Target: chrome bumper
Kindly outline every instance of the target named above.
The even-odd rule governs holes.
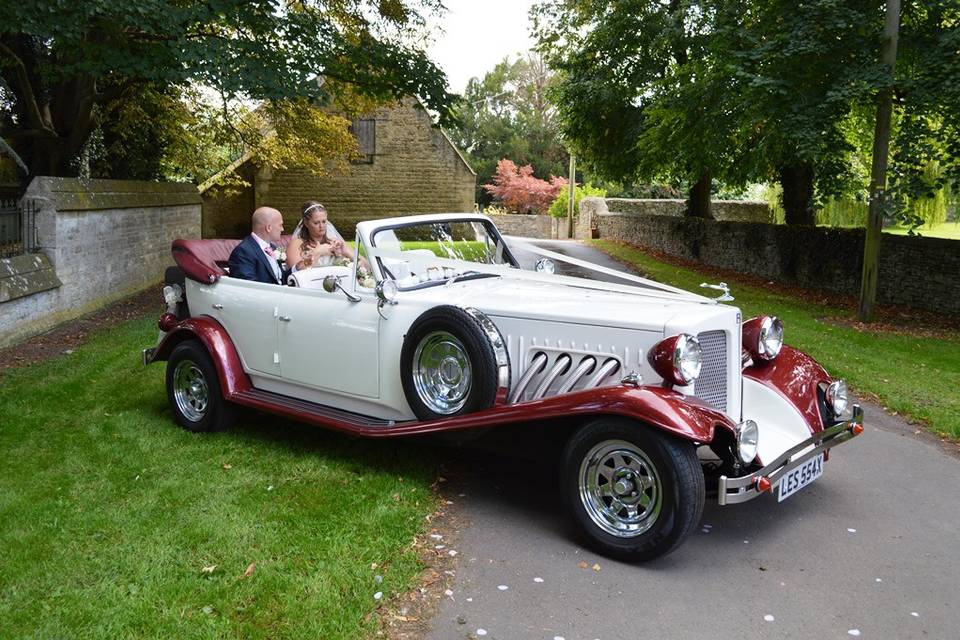
[[[772,491],[787,473],[823,452],[851,439],[862,431],[863,411],[859,405],[854,405],[852,418],[848,421],[830,427],[801,442],[789,449],[773,461],[762,468],[748,475],[734,478],[723,476],[719,478],[718,499],[719,505],[724,505],[745,502],[757,497],[764,493],[757,484],[765,477],[770,483],[767,491]],[[815,447],[796,458],[791,457],[811,446]]]

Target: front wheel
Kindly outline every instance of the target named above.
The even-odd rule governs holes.
[[[222,395],[216,370],[209,355],[202,345],[192,340],[188,340],[176,346],[168,359],[166,377],[168,399],[176,421],[185,428],[194,432],[218,431],[228,427],[233,417],[233,406],[226,402]]]
[[[561,479],[563,496],[571,515],[591,546],[607,556],[629,561],[645,561],[667,554],[681,544],[699,522],[705,499],[704,477],[693,444],[670,437],[635,421],[617,418],[602,418],[583,427],[573,435],[564,450],[561,467]]]

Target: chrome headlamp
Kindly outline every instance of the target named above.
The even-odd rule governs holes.
[[[737,452],[740,458],[744,463],[748,464],[756,458],[758,450],[759,430],[756,422],[748,419],[737,426],[736,434],[737,448]]]
[[[849,400],[849,393],[847,385],[844,380],[836,380],[827,387],[826,394],[826,401],[835,418],[840,418],[845,415],[850,405]]]
[[[703,361],[702,350],[697,338],[688,334],[680,334],[665,339],[657,343],[648,354],[648,361],[657,373],[665,380],[672,384],[680,386],[686,386],[692,383],[699,377]]]
[[[783,346],[784,330],[783,322],[775,316],[761,316],[749,320],[743,324],[742,333],[743,346],[755,361],[763,361],[772,360],[778,356]]]

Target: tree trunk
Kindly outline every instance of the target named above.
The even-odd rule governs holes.
[[[710,171],[704,171],[690,190],[687,203],[686,215],[690,217],[696,217],[708,219],[713,219],[711,208],[711,189],[712,177]]]
[[[799,163],[780,167],[779,173],[783,193],[782,197],[785,214],[785,220],[788,225],[799,225],[814,226],[816,222],[816,216],[813,206],[813,184],[814,174],[813,167],[808,163]]]
[[[878,282],[879,258],[884,210],[886,206],[886,176],[888,161],[890,132],[892,112],[892,86],[886,86],[879,93],[873,150],[868,221],[865,237],[860,299],[858,309],[858,319],[863,322],[872,322]],[[900,0],[887,0],[882,58],[892,77],[894,77],[898,38],[900,11]]]

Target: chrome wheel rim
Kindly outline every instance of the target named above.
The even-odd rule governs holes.
[[[209,404],[209,387],[204,375],[196,363],[189,360],[182,360],[175,368],[173,378],[174,398],[178,411],[186,418],[192,422],[200,422],[206,414]]]
[[[621,538],[631,538],[643,534],[653,526],[659,515],[662,504],[662,486],[657,469],[647,455],[637,445],[621,440],[612,440],[599,443],[590,449],[581,462],[579,476],[579,493],[582,504],[591,520],[606,533]]]
[[[453,414],[462,409],[467,400],[471,388],[472,370],[469,358],[461,341],[450,333],[438,330],[427,335],[419,343],[414,354],[412,366],[413,381],[419,398],[434,413],[445,415]]]

